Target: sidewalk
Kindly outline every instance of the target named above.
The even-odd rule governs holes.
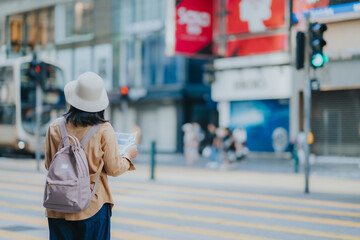
[[[182,154],[157,154],[156,159],[157,163],[155,169],[155,181],[150,180],[150,155],[146,154],[140,154],[134,162],[137,171],[132,171],[121,176],[121,179],[133,182],[161,184],[165,185],[172,184],[175,186],[194,186],[204,188],[211,186],[211,188],[229,191],[241,191],[249,193],[258,193],[276,195],[307,197],[303,195],[305,178],[303,172],[294,173],[292,160],[287,159],[256,156],[250,155],[246,160],[232,164],[231,170],[223,170],[206,168],[207,159],[200,159],[192,166],[186,166],[184,158]],[[346,166],[332,167],[312,166],[310,178],[310,188],[311,196],[321,199],[334,200],[339,199],[342,201],[359,202],[360,192],[360,176],[358,167],[354,168],[349,168]],[[46,173],[43,160],[40,161],[40,172],[36,171],[36,163],[35,159],[24,159],[0,158],[0,171],[4,174],[12,174],[12,172],[22,172],[27,174],[40,173],[44,178]],[[316,167],[321,170],[315,171]],[[349,172],[354,174],[350,176]]]
[[[300,164],[298,168],[298,173],[295,173],[294,161],[290,157],[285,155],[250,153],[245,159],[232,163],[228,171],[235,171],[267,173],[299,174],[304,175],[304,166]],[[325,157],[321,157],[321,161],[314,160],[310,166],[311,176],[324,176],[333,178],[356,179],[360,179],[360,170],[358,162],[343,162],[339,157],[338,161],[334,161],[334,157],[328,161],[326,161]],[[195,161],[193,166],[187,166],[184,155],[179,153],[169,154],[158,153],[155,156],[156,165],[167,166],[171,166],[188,167],[206,169],[207,167],[208,159],[201,157],[196,161]],[[150,165],[150,153],[140,153],[136,160],[135,160],[137,164],[141,164]]]

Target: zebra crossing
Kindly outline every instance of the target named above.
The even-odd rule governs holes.
[[[209,186],[201,186],[195,183],[181,182],[151,181],[129,178],[120,176],[119,178],[110,178],[110,185],[115,205],[112,218],[112,239],[156,240],[167,239],[207,239],[211,240],[232,239],[257,240],[264,239],[348,239],[354,240],[360,239],[360,203],[345,201],[334,201],[329,198],[316,199],[309,197],[295,197],[288,194],[271,194],[240,189],[223,190]],[[0,171],[0,239],[48,239],[47,221],[42,203],[43,186],[45,181],[45,171],[37,172],[26,168],[19,170],[21,166],[4,168],[2,164]],[[179,174],[180,170],[173,167],[174,174]]]

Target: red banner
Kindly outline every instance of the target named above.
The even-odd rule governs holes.
[[[176,4],[176,10],[175,53],[178,53],[192,56],[193,55],[212,55],[213,25],[213,0],[178,0]]]
[[[229,40],[227,44],[227,52],[226,57],[246,56],[249,55],[262,54],[283,51],[287,49],[287,35],[282,34],[280,35],[276,35],[260,37],[244,38],[237,39],[233,40]]]
[[[227,10],[229,13],[227,19],[227,34],[239,34],[243,33],[264,32],[269,29],[275,29],[280,28],[285,26],[285,0],[228,0],[227,5]]]

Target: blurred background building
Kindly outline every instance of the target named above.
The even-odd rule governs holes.
[[[209,61],[200,59],[194,59],[183,56],[165,56],[165,32],[166,0],[142,1],[125,0],[51,1],[41,0],[39,1],[0,1],[1,7],[0,29],[1,59],[12,58],[29,55],[36,51],[42,56],[55,58],[63,64],[67,82],[75,79],[84,71],[94,71],[103,77],[111,102],[107,113],[116,131],[130,131],[136,123],[142,131],[141,138],[141,149],[146,150],[150,148],[151,141],[155,139],[159,151],[170,152],[181,152],[183,144],[181,126],[186,122],[196,121],[201,123],[204,128],[209,121],[217,122],[216,104],[210,99],[210,86],[203,83],[203,66]],[[121,98],[120,89],[123,85],[129,88],[129,93],[126,99]]]
[[[312,130],[315,140],[311,150],[317,155],[360,156],[360,76],[360,1],[323,0],[313,1],[264,0],[255,2],[250,0],[86,0],[15,0],[11,1],[1,0],[0,5],[0,60],[30,55],[37,50],[41,56],[55,58],[63,64],[67,81],[71,81],[84,71],[95,71],[104,78],[111,102],[107,115],[117,131],[129,131],[135,123],[142,129],[141,149],[149,150],[151,140],[156,140],[159,152],[181,152],[183,144],[181,126],[187,122],[198,121],[203,128],[211,121],[222,127],[243,127],[247,130],[249,150],[259,152],[288,152],[290,140],[295,139],[303,125],[303,94],[305,72],[294,68],[295,50],[295,35],[297,31],[304,31],[303,14],[309,11],[312,20],[327,24],[325,53],[329,56],[329,62],[315,72],[321,91],[314,91],[312,103]],[[129,88],[129,96],[122,97],[119,89],[124,86]]]

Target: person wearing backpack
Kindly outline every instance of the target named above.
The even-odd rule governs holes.
[[[122,157],[119,152],[116,135],[110,123],[104,119],[104,111],[110,103],[101,77],[92,72],[87,72],[80,75],[78,79],[67,84],[64,89],[65,98],[70,108],[64,116],[55,120],[48,128],[46,138],[45,166],[48,172],[44,194],[44,204],[49,227],[49,235],[51,240],[101,240],[110,239],[110,223],[111,211],[114,204],[110,191],[107,176],[118,176],[135,168],[131,160],[137,156],[137,149],[136,145],[129,146]]]

